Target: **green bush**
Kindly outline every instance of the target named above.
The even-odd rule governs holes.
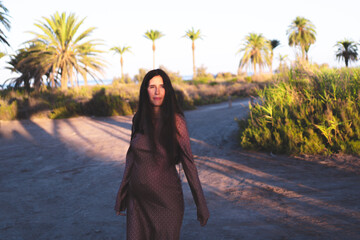
[[[239,121],[240,135],[240,143],[244,148],[253,149],[260,149],[278,153],[303,154],[329,154],[341,152],[359,154],[360,126],[359,106],[360,88],[360,69],[341,69],[317,68],[313,66],[299,66],[288,71],[288,75],[280,74],[276,84],[257,91],[261,101],[250,107],[250,114],[248,119]]]
[[[0,120],[12,120],[16,119],[18,106],[17,105],[17,101],[12,101],[11,103],[7,103],[4,101],[0,99]]]

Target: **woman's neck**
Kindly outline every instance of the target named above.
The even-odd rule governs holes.
[[[160,117],[160,112],[161,114],[160,107],[154,107],[152,108],[153,114],[153,116],[156,118]]]

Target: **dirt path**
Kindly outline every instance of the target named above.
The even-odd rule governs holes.
[[[245,116],[247,112],[247,101],[235,101],[232,108],[228,108],[226,103],[202,107],[186,113],[193,151],[210,210],[211,216],[207,226],[202,228],[196,220],[196,210],[185,177],[183,185],[186,208],[181,239],[360,239],[360,158],[345,156],[336,156],[322,159],[306,156],[296,158],[244,151],[236,146],[236,135],[237,125],[233,118]],[[0,139],[0,239],[125,239],[125,217],[115,216],[113,209],[115,195],[121,180],[129,137],[132,117],[94,118],[81,117],[62,120],[34,120],[1,122]]]

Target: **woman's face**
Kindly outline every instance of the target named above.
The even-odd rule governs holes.
[[[148,91],[149,99],[152,105],[156,107],[160,107],[162,105],[165,95],[165,90],[163,80],[161,76],[156,76],[151,79],[150,79],[147,91]]]

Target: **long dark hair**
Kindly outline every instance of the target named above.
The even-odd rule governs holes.
[[[169,156],[173,159],[176,165],[178,162],[177,157],[178,144],[176,136],[177,132],[176,125],[176,114],[184,115],[178,104],[174,90],[169,77],[162,69],[155,69],[148,72],[143,79],[140,89],[138,109],[133,119],[133,129],[131,139],[135,133],[140,133],[144,134],[144,130],[149,137],[150,143],[154,148],[155,144],[153,117],[152,105],[149,98],[148,91],[149,82],[154,76],[159,76],[163,79],[163,83],[165,90],[165,96],[162,104],[160,108],[161,109],[162,127],[160,131],[160,138],[159,140],[160,144],[164,146]]]

